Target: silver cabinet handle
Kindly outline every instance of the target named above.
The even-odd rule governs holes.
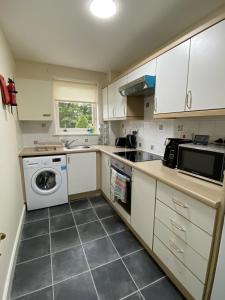
[[[155,97],[154,106],[154,112],[157,112],[157,97]]]
[[[178,224],[172,219],[170,219],[170,222],[172,226],[179,230],[183,232],[186,232],[186,229],[182,226]]]
[[[170,239],[169,242],[170,247],[174,249],[177,253],[184,253],[184,250],[178,247],[175,243],[175,241]]]
[[[191,109],[192,105],[192,93],[190,89],[187,93],[186,107],[189,109]]]
[[[70,158],[68,154],[67,159],[67,163],[70,164]]]
[[[50,117],[52,115],[50,114],[43,114],[43,117]]]
[[[172,198],[173,203],[183,208],[189,208],[189,206],[185,203],[183,203],[179,201],[174,198]]]

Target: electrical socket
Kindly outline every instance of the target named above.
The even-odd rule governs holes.
[[[142,145],[141,141],[140,143],[139,141],[138,146],[141,147]]]
[[[177,126],[177,131],[183,131],[184,128],[185,127],[181,124]]]
[[[154,145],[150,145],[150,150],[154,150]]]
[[[88,142],[88,138],[84,138],[86,139],[83,141]]]

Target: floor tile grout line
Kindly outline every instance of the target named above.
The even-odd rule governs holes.
[[[91,271],[90,265],[89,265],[87,257],[85,251],[84,246],[83,246],[79,231],[77,227],[76,225],[76,227],[78,234],[78,235],[81,245],[84,255],[88,268],[90,272],[90,274],[94,288],[97,296],[98,300],[100,300],[100,298],[95,284]],[[72,215],[75,223],[75,218],[73,214]],[[90,201],[88,198],[88,202],[90,203]]]
[[[52,287],[54,282],[53,275],[53,265],[52,256],[51,251],[52,253],[51,248],[52,248],[51,241],[51,236],[50,225],[51,227],[50,218],[50,210],[48,207],[49,222],[49,233],[50,249],[50,257],[51,269],[51,273],[52,285]],[[53,300],[54,300],[54,288],[52,288],[53,298]]]
[[[22,297],[24,297],[28,295],[30,295],[37,292],[44,290],[44,289],[52,287],[54,285],[48,285],[39,289],[37,289],[31,292],[23,294],[19,296],[14,298],[10,298],[10,300],[14,300],[18,299]]]
[[[85,270],[87,271],[84,271],[80,273],[70,276],[65,279],[55,282],[54,281],[53,287],[57,285],[65,282],[69,280],[84,274],[89,273],[90,273],[90,270]]]
[[[98,219],[96,219],[94,220],[80,224],[76,224],[76,226],[79,226],[77,227],[84,225],[98,221]],[[112,215],[105,217],[99,219],[104,220],[110,218],[114,216],[116,216],[116,214]],[[95,210],[94,213],[96,214]]]
[[[163,276],[148,284],[141,288],[140,291],[141,291],[148,287],[156,284],[162,280],[168,277],[167,276],[166,274],[165,276]]]
[[[22,224],[24,225],[37,222],[49,219],[49,217],[45,217],[43,218],[37,219],[29,221],[26,221]]]
[[[17,263],[16,262],[16,266],[18,266],[24,264],[29,263],[36,260],[46,257],[51,255],[51,253],[48,253],[48,254],[36,257],[32,259],[27,260]]]
[[[106,232],[107,235],[111,242],[113,246],[120,258],[122,263],[123,263],[124,266],[131,278],[136,288],[141,295],[141,297],[144,299],[142,300],[146,300],[145,299],[141,293],[139,288],[130,272],[124,262],[123,259],[119,253],[116,247],[113,242],[113,241],[106,230],[100,219],[98,218],[103,228]]]
[[[119,299],[120,300],[124,300],[131,296],[136,294],[137,293],[139,292],[137,290]]]

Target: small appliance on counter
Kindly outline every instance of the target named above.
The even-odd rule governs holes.
[[[131,133],[133,134],[128,134],[126,137],[126,147],[128,148],[132,148],[136,149],[137,145],[137,141],[136,132]]]
[[[115,146],[118,147],[129,148],[136,149],[137,143],[137,131],[133,131],[132,134],[129,134],[125,137],[117,137],[115,141]]]
[[[225,146],[220,146],[212,144],[207,145],[203,144],[198,144],[193,143],[189,144],[185,144],[179,145],[178,156],[178,160],[177,167],[180,172],[212,182],[221,185],[223,184],[223,173],[225,169]]]
[[[180,144],[191,143],[192,143],[192,140],[179,138],[167,138],[166,142],[166,146],[163,159],[162,161],[164,166],[166,166],[170,168],[176,168],[177,164],[177,162],[178,148]]]
[[[126,147],[126,138],[124,137],[117,137],[115,141],[115,146],[118,147]]]

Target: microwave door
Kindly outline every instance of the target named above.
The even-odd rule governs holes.
[[[224,163],[223,161],[224,157],[223,153],[208,151],[196,149],[191,148],[191,149],[183,147],[179,147],[178,162],[178,169],[194,176],[202,177],[208,180],[219,182],[223,181],[223,167]]]

